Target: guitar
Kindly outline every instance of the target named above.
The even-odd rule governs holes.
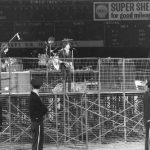
[[[73,70],[74,69],[73,64],[72,62],[68,62],[60,60],[59,60],[58,56],[57,58],[55,57],[52,62],[53,62],[54,68],[57,70],[61,69],[60,68],[60,64],[63,63],[67,69]]]
[[[73,64],[72,62],[61,61],[60,63],[63,63],[67,69],[73,70],[74,69]]]

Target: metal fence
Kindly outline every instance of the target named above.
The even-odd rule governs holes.
[[[2,130],[0,133],[0,147],[3,148],[7,145],[12,146],[16,150],[18,146],[25,147],[31,147],[31,135],[29,113],[28,107],[30,90],[31,90],[30,82],[31,78],[38,76],[43,79],[44,83],[40,90],[42,100],[48,108],[48,113],[44,120],[44,145],[54,145],[58,146],[61,145],[75,147],[88,148],[92,142],[101,144],[112,143],[120,141],[126,142],[131,141],[142,141],[144,136],[143,115],[143,109],[142,98],[145,91],[145,86],[146,80],[149,80],[150,70],[150,59],[138,59],[106,58],[77,58],[73,59],[73,67],[71,71],[72,82],[71,83],[71,91],[63,90],[63,83],[62,74],[55,64],[58,60],[58,58],[51,58],[45,59],[44,55],[39,58],[5,58],[1,59],[1,101],[3,117]]]

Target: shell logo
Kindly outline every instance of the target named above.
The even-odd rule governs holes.
[[[95,8],[95,12],[98,18],[103,19],[108,19],[108,5],[106,4],[100,4],[101,5],[97,5]]]

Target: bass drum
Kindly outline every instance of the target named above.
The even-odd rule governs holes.
[[[59,70],[60,68],[59,60],[59,56],[57,55],[55,55],[52,60],[52,64],[53,64],[55,70]]]
[[[41,66],[46,66],[47,64],[48,56],[45,54],[39,54],[38,59],[39,57],[38,65]]]
[[[48,61],[48,64],[49,70],[59,70],[59,57],[57,56],[52,56],[54,57],[50,57]]]

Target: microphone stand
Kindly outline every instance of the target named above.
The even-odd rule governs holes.
[[[74,82],[75,84],[74,71],[74,58],[73,60],[74,56],[73,51],[72,49],[72,67],[73,71],[72,69],[73,77],[73,91],[75,87]]]
[[[9,43],[16,37],[18,33],[17,33],[7,42]]]

